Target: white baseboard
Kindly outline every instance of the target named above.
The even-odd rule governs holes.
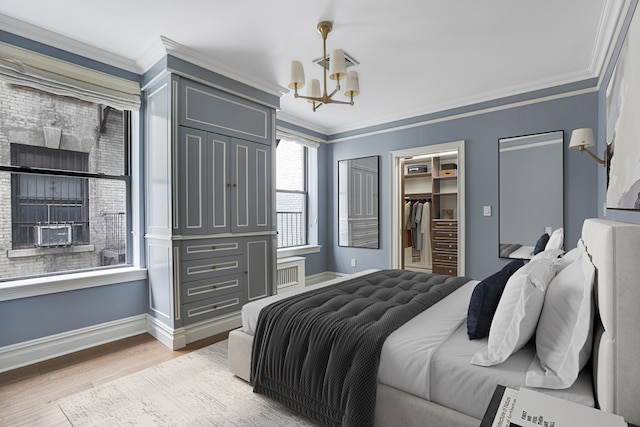
[[[177,329],[172,329],[151,316],[148,317],[147,332],[153,336],[169,348],[175,350],[185,347],[189,343],[196,341],[235,329],[241,326],[241,315],[239,312],[196,323]]]
[[[339,273],[335,272],[324,272],[308,276],[305,277],[305,286],[309,286],[314,285],[319,283],[337,278],[346,276],[346,274]]]
[[[147,314],[143,314],[127,318],[49,336],[0,348],[0,372],[4,372],[110,342],[147,332],[172,350],[182,348],[192,342],[241,327],[241,313],[234,313],[228,315],[190,325],[177,329],[173,329]],[[346,275],[334,272],[325,272],[305,277],[305,285],[309,286]]]
[[[75,330],[53,335],[0,348],[0,372],[4,372],[85,349],[133,336],[147,332],[147,314],[140,315]]]

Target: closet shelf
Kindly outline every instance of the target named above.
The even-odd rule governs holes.
[[[414,178],[423,177],[432,176],[432,173],[430,172],[420,172],[422,173],[405,174],[404,177],[407,178]]]

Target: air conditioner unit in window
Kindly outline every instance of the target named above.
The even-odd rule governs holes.
[[[57,224],[55,225],[37,225],[34,227],[35,235],[35,242],[37,246],[45,247],[56,246],[67,246],[72,244],[72,225]]]

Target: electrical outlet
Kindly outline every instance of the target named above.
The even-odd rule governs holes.
[[[491,206],[484,206],[483,209],[483,215],[487,217],[491,216]]]
[[[351,259],[351,267],[355,268],[357,263],[356,264],[356,259],[354,258],[355,259]]]
[[[549,235],[553,234],[552,233],[552,227],[545,227],[545,233]]]

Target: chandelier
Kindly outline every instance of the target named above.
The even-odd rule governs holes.
[[[356,71],[346,71],[345,55],[343,51],[339,49],[332,51],[329,60],[329,78],[336,81],[336,88],[330,93],[327,92],[327,52],[326,43],[327,35],[332,31],[332,22],[324,21],[318,24],[317,28],[323,39],[323,55],[322,62],[324,74],[323,88],[321,92],[319,79],[312,79],[308,87],[306,96],[300,95],[297,91],[305,86],[305,81],[304,70],[301,61],[291,61],[291,77],[288,87],[295,90],[294,97],[306,99],[313,105],[314,112],[321,106],[325,104],[339,104],[354,105],[353,97],[359,95],[359,88],[358,75]],[[333,97],[341,88],[340,81],[346,79],[345,90],[344,95],[350,99],[349,101],[334,100]]]

